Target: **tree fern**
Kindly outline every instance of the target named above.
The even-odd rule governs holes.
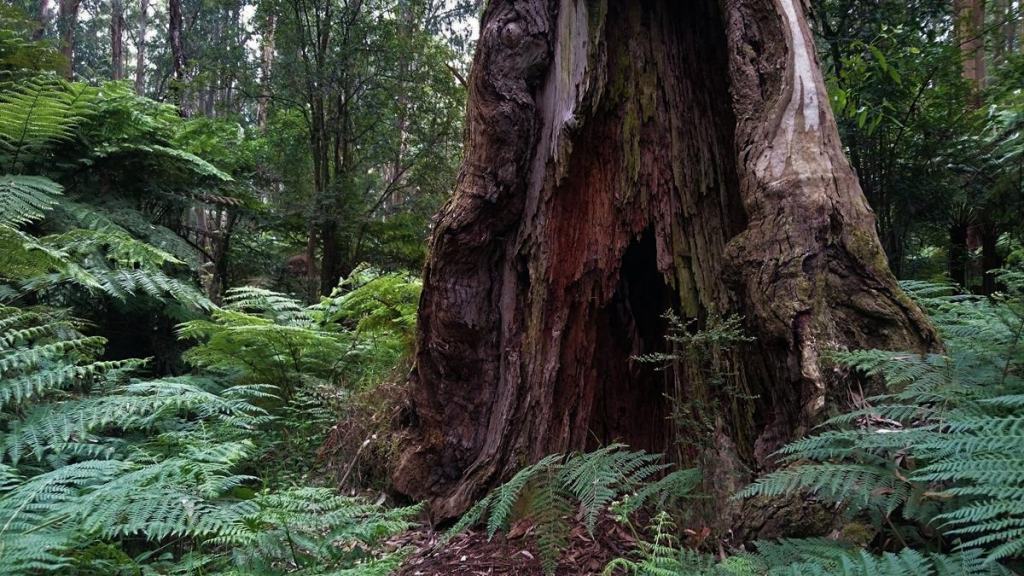
[[[653,518],[649,531],[652,539],[639,541],[636,550],[628,557],[616,558],[605,567],[604,575],[625,573],[640,576],[924,576],[993,576],[1011,573],[989,561],[978,551],[956,554],[925,553],[908,548],[895,552],[875,554],[828,539],[790,539],[756,542],[754,552],[743,552],[721,559],[681,547],[674,535],[674,526],[666,513],[660,513]]]
[[[130,154],[137,155],[153,163],[169,162],[170,166],[165,168],[190,171],[199,178],[206,178],[225,183],[234,181],[231,176],[199,157],[186,151],[174,147],[155,144],[127,143],[111,143],[93,149],[93,155],[98,158],[103,158],[118,154]]]
[[[67,450],[79,450],[77,443],[88,442],[98,447],[103,445],[96,433],[116,430],[123,434],[136,431],[158,431],[173,421],[175,430],[189,429],[189,421],[175,421],[174,416],[194,414],[204,419],[216,420],[240,426],[254,426],[265,422],[268,417],[266,411],[251,402],[274,397],[268,388],[259,386],[231,388],[215,393],[202,384],[191,379],[169,379],[138,381],[109,390],[103,394],[33,407],[11,424],[0,445],[8,460],[16,464],[28,455],[40,462],[47,454],[59,455]]]
[[[420,284],[394,275],[383,276],[362,267],[352,275],[360,280],[347,281],[332,296],[308,307],[289,295],[254,287],[242,287],[229,289],[222,308],[215,310],[210,318],[183,323],[179,328],[179,337],[198,343],[185,356],[195,366],[232,375],[241,381],[274,384],[289,398],[295,393],[302,378],[331,382],[343,380],[357,387],[394,368],[411,350],[410,319],[413,314]]]
[[[261,290],[247,288],[229,292],[224,308],[213,311],[211,318],[184,323],[179,328],[179,337],[199,342],[186,355],[187,360],[198,367],[238,377],[240,382],[273,384],[278,387],[286,399],[290,399],[301,380],[300,375],[330,380],[337,375],[340,367],[339,361],[347,352],[345,335],[314,322],[310,312],[289,297]]]
[[[390,535],[410,527],[409,518],[418,511],[418,507],[394,509],[386,512],[379,506],[362,503],[356,499],[341,497],[324,488],[295,488],[297,489],[257,495],[239,514],[230,527],[218,529],[222,535],[211,541],[220,544],[230,544],[234,550],[234,563],[245,566],[253,566],[275,561],[292,562],[299,566],[336,567],[372,558],[369,547]]]
[[[772,497],[804,491],[809,491],[825,501],[845,505],[851,514],[870,508],[884,515],[890,514],[910,497],[910,483],[901,480],[892,468],[861,464],[823,463],[803,465],[778,471],[761,478],[737,494],[739,498],[761,496]]]

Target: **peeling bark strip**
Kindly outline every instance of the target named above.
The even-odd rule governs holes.
[[[698,414],[715,425],[704,450],[685,457],[703,461],[721,492],[744,481],[742,469],[769,466],[768,455],[814,419],[838,377],[820,366],[819,355],[828,348],[876,347],[923,350],[936,346],[936,336],[920,311],[898,290],[875,234],[874,218],[842,153],[808,29],[798,0],[491,0],[486,11],[470,84],[466,156],[454,196],[439,216],[425,275],[412,394],[415,423],[394,480],[399,491],[430,502],[437,519],[451,518],[512,471],[551,452],[585,449],[617,439],[648,450],[670,451],[673,445],[666,393],[675,390],[714,413]],[[703,367],[684,361],[666,373],[635,362],[636,355],[664,349],[665,322],[659,316],[668,308],[701,324],[712,314],[740,313],[755,341],[728,358],[727,384],[713,384]]]

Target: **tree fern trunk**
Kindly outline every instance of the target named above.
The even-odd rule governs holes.
[[[954,219],[949,226],[948,271],[950,281],[966,289],[968,288],[968,277],[967,277],[969,258],[968,235],[970,227],[969,221]]]
[[[798,0],[634,0],[492,0],[486,9],[470,85],[467,152],[455,194],[438,218],[424,280],[412,397],[415,425],[395,476],[397,488],[418,499],[428,499],[437,518],[450,518],[515,469],[548,453],[581,449],[617,440],[648,450],[670,452],[674,441],[666,397],[678,383],[690,415],[704,423],[699,449],[683,456],[687,464],[700,460],[721,494],[746,480],[746,471],[770,466],[769,454],[815,420],[838,385],[836,374],[821,365],[821,352],[834,347],[879,347],[923,350],[935,345],[935,335],[919,309],[902,294],[890,272],[874,229],[874,218],[842,153],[808,29]],[[658,372],[634,360],[636,355],[664,349],[666,308],[702,327],[712,315],[740,314],[754,341],[725,358],[718,379],[696,360],[684,358],[673,373]]]

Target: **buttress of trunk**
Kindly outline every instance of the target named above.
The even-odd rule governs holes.
[[[825,349],[876,347],[924,351],[936,345],[936,335],[919,309],[901,292],[889,270],[875,231],[874,218],[843,154],[799,0],[530,0],[491,0],[485,12],[470,83],[466,155],[454,195],[439,216],[424,277],[412,395],[413,429],[393,479],[398,490],[429,502],[436,519],[451,518],[519,467],[548,453],[584,449],[614,441],[665,454],[675,451],[666,395],[677,378],[683,401],[705,398],[703,420],[714,423],[684,466],[700,459],[717,492],[726,493],[749,479],[747,472],[770,466],[769,454],[815,421],[830,394],[838,394],[841,375],[818,362]],[[716,378],[685,356],[671,374],[635,361],[637,355],[664,349],[666,308],[699,327],[712,315],[740,314],[754,342],[734,350]]]

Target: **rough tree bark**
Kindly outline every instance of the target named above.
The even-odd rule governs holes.
[[[685,399],[703,398],[714,426],[698,458],[718,490],[725,493],[770,464],[769,454],[813,422],[839,385],[839,374],[820,363],[824,349],[872,347],[921,350],[935,346],[936,336],[920,310],[902,294],[889,270],[874,228],[874,218],[841,149],[800,0],[491,0],[485,12],[470,85],[466,155],[454,195],[438,217],[424,278],[412,396],[410,438],[393,479],[400,492],[429,501],[436,520],[451,518],[515,469],[548,453],[588,448],[618,439],[638,448],[666,452],[674,440],[668,421],[670,380],[680,381]],[[681,361],[672,375],[634,361],[636,355],[662,349],[666,327],[661,315],[669,307],[699,328],[713,314],[740,314],[754,342],[733,352],[722,384],[713,384],[701,367]]]

